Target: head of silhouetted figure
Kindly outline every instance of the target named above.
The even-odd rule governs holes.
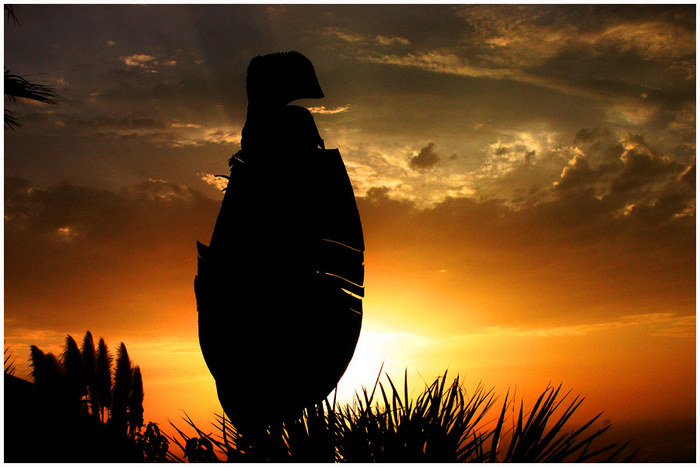
[[[294,51],[269,54],[252,58],[248,68],[246,82],[246,89],[250,108],[280,108],[295,100],[303,98],[320,98],[325,97],[321,89],[313,66],[309,59],[300,53]]]

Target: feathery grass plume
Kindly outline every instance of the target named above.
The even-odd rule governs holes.
[[[44,382],[46,377],[46,354],[42,351],[35,345],[30,345],[30,365],[32,369],[31,373],[34,383],[37,387],[41,386]]]
[[[130,396],[129,394],[128,411],[128,424],[129,436],[132,437],[140,430],[144,423],[143,416],[143,405],[144,393],[141,372],[138,365],[133,368],[133,375]]]
[[[12,357],[12,353],[9,347],[4,347],[4,374],[12,376],[16,373],[15,361]]]
[[[105,411],[108,411],[111,406],[111,391],[112,383],[111,379],[112,361],[112,356],[103,338],[101,336],[98,343],[98,348],[96,362],[96,376],[94,392],[95,403],[99,409],[101,421],[105,422]]]
[[[82,342],[81,349],[81,354],[88,396],[84,402],[84,409],[85,413],[91,413],[94,417],[99,417],[99,410],[95,400],[96,366],[96,355],[94,343],[92,335],[89,331],[87,331]],[[88,400],[89,402],[89,411],[88,408]]]
[[[115,372],[112,397],[112,410],[111,419],[120,431],[126,432],[127,424],[127,411],[132,383],[132,371],[131,364],[125,344],[121,342],[117,350],[116,368]]]
[[[67,399],[68,409],[72,414],[79,415],[82,407],[82,399],[87,393],[87,389],[82,357],[76,342],[69,334],[66,338],[63,352],[61,358],[61,364],[63,369],[64,385]]]
[[[51,353],[46,354],[33,344],[30,348],[30,359],[36,394],[43,411],[50,415],[57,415],[63,411],[65,401],[62,381],[61,368],[57,358]]]

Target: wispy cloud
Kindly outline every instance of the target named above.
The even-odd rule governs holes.
[[[516,8],[509,6],[480,5],[455,8],[465,22],[475,29],[468,42],[485,43],[490,47],[495,59],[509,61],[514,64],[538,64],[567,50],[583,54],[599,55],[608,53],[633,52],[648,60],[673,60],[695,54],[695,41],[686,29],[672,23],[678,19],[663,14],[654,16],[628,17],[612,14],[605,8],[590,9],[586,7],[536,6],[527,6]],[[596,24],[588,24],[581,21],[583,13]]]
[[[390,47],[395,46],[410,46],[411,44],[409,40],[403,37],[392,35],[371,35],[358,33],[340,29],[335,27],[330,27],[325,30],[325,34],[348,44],[370,46]]]
[[[345,105],[347,106],[342,106],[334,108],[326,108],[325,106],[321,106],[309,107],[308,110],[312,113],[326,115],[331,115],[341,113],[350,109],[350,105]]]
[[[203,125],[193,123],[175,122],[170,124],[171,127],[176,128],[201,128],[202,126]]]
[[[122,60],[125,65],[129,67],[136,67],[146,69],[151,71],[158,62],[155,57],[150,55],[144,54],[135,54],[130,56],[122,57]]]
[[[222,190],[226,188],[228,184],[228,180],[224,177],[218,176],[214,174],[204,173],[198,173],[197,175],[206,183],[220,190]]]
[[[207,144],[236,145],[240,143],[240,129],[230,126],[215,126],[209,127],[201,124],[184,122],[173,122],[166,125],[161,123],[159,127],[139,129],[123,128],[111,128],[103,130],[102,134],[110,134],[123,137],[140,137],[152,143],[174,147],[201,146]]]
[[[405,46],[409,46],[411,42],[407,39],[402,37],[392,36],[386,36],[378,35],[375,40],[379,45],[384,46],[390,46],[395,44],[399,44]]]
[[[348,43],[359,43],[364,42],[368,39],[366,36],[361,34],[344,31],[334,27],[330,27],[326,29],[325,34],[336,38]]]
[[[517,74],[515,71],[504,68],[489,68],[472,64],[467,59],[461,58],[454,53],[435,50],[430,50],[413,53],[408,53],[404,55],[394,55],[390,54],[375,56],[365,56],[364,60],[374,63],[418,68],[427,71],[473,77],[510,78],[514,78]]]
[[[240,130],[227,127],[217,127],[219,128],[208,129],[205,133],[203,138],[204,142],[219,144],[239,144],[241,139]]]
[[[367,54],[359,57],[359,60],[373,63],[398,66],[408,68],[414,68],[430,72],[455,75],[476,78],[488,78],[502,80],[511,80],[535,85],[554,90],[570,95],[600,98],[608,93],[575,83],[569,83],[550,76],[541,76],[531,73],[525,69],[518,66],[506,66],[502,63],[496,62],[491,63],[485,62],[478,63],[467,57],[461,56],[458,52],[447,50],[426,50],[401,55],[393,54]]]
[[[145,54],[135,54],[133,55],[121,57],[122,62],[128,67],[139,68],[145,71],[153,73],[157,73],[156,67],[161,65],[166,66],[174,66],[177,64],[177,60],[171,58],[158,60],[155,56]]]
[[[67,226],[57,228],[56,233],[59,239],[66,242],[70,242],[79,236],[79,233],[75,227]]]
[[[469,26],[465,32],[439,44],[425,41],[412,43],[403,38],[385,35],[358,34],[349,30],[328,29],[328,34],[345,42],[359,60],[468,77],[510,80],[531,84],[577,96],[619,100],[631,98],[635,88],[650,84],[644,73],[630,73],[630,69],[653,66],[687,81],[695,77],[695,35],[678,16],[669,11],[658,14],[622,15],[611,9],[580,6],[544,6],[476,5],[454,8],[459,17]],[[595,76],[585,76],[586,63],[620,62],[615,69],[597,66]],[[387,51],[381,48],[400,45],[402,49]],[[619,87],[610,85],[619,81]]]
[[[695,316],[683,316],[673,313],[650,313],[639,315],[628,315],[616,320],[565,326],[541,327],[511,327],[499,326],[487,327],[472,333],[447,337],[448,340],[458,340],[492,336],[511,337],[547,338],[574,336],[587,336],[598,333],[623,328],[643,328],[649,336],[676,338],[695,338]]]

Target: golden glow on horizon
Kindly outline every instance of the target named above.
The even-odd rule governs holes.
[[[531,403],[548,384],[560,384],[588,398],[580,414],[593,416],[603,409],[610,420],[632,420],[642,412],[665,418],[683,417],[694,411],[694,354],[686,352],[695,339],[695,317],[670,313],[636,313],[621,317],[615,308],[596,310],[596,318],[569,324],[552,320],[519,324],[511,320],[495,326],[484,320],[492,312],[487,306],[493,290],[485,287],[489,279],[476,277],[466,292],[457,285],[452,269],[439,270],[433,262],[426,264],[399,254],[370,250],[367,254],[367,286],[362,333],[354,357],[339,384],[338,401],[350,403],[361,386],[373,387],[380,369],[400,385],[407,369],[410,389],[414,395],[448,369],[450,379],[459,373],[467,390],[471,391],[480,383],[502,397],[509,388]],[[111,306],[149,310],[149,320],[140,322],[141,334],[132,331],[103,333],[97,326],[89,325],[95,337],[103,336],[112,350],[123,340],[134,363],[140,365],[144,380],[146,418],[167,427],[186,413],[205,426],[220,409],[213,380],[203,360],[198,343],[194,299],[186,285],[178,286],[168,274],[144,290],[143,283],[126,270],[118,292],[127,299]],[[24,332],[6,338],[21,369],[31,344],[59,355],[66,332],[78,340],[87,329],[71,325],[66,331]],[[520,314],[532,309],[527,297],[495,297],[521,303]],[[173,292],[159,297],[147,295],[149,288]],[[664,407],[658,407],[659,381],[663,381]],[[168,337],[157,335],[168,324]],[[167,323],[157,316],[169,316]]]
[[[509,389],[531,404],[546,386],[562,384],[568,389],[587,398],[577,416],[592,416],[603,410],[609,420],[631,420],[640,416],[639,409],[660,418],[682,418],[693,412],[694,400],[694,373],[686,371],[694,366],[694,357],[682,351],[695,336],[695,319],[668,314],[644,315],[596,325],[509,328],[503,327],[477,328],[466,334],[434,333],[425,323],[431,319],[419,307],[403,309],[403,326],[415,332],[400,331],[368,302],[362,332],[354,357],[338,386],[338,403],[351,403],[356,392],[363,386],[371,390],[382,367],[381,381],[386,382],[385,373],[397,384],[403,384],[404,370],[408,375],[410,393],[414,396],[446,370],[450,379],[459,374],[466,390],[473,391],[479,383],[502,398]],[[106,336],[107,345],[113,350],[121,339],[125,341],[132,361],[142,369],[145,391],[145,417],[167,427],[171,421],[183,429],[181,419],[185,413],[204,427],[221,411],[214,384],[201,355],[195,329],[177,338],[122,336]],[[45,351],[60,354],[63,336],[52,332],[9,339],[13,354],[22,374],[22,355],[29,344],[36,344]],[[662,389],[666,396],[663,410],[656,406],[657,392]],[[82,335],[82,331],[71,333],[76,338]]]

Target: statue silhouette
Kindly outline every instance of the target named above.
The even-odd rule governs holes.
[[[254,57],[248,66],[246,88],[248,99],[247,121],[242,131],[241,150],[232,157],[230,177],[209,246],[198,243],[198,271],[195,279],[200,343],[206,363],[216,381],[219,400],[231,421],[239,428],[262,426],[297,414],[304,408],[323,400],[337,384],[352,356],[361,330],[364,271],[364,243],[360,219],[350,181],[338,149],[326,150],[309,110],[289,104],[299,98],[323,98],[312,63],[297,51]]]

